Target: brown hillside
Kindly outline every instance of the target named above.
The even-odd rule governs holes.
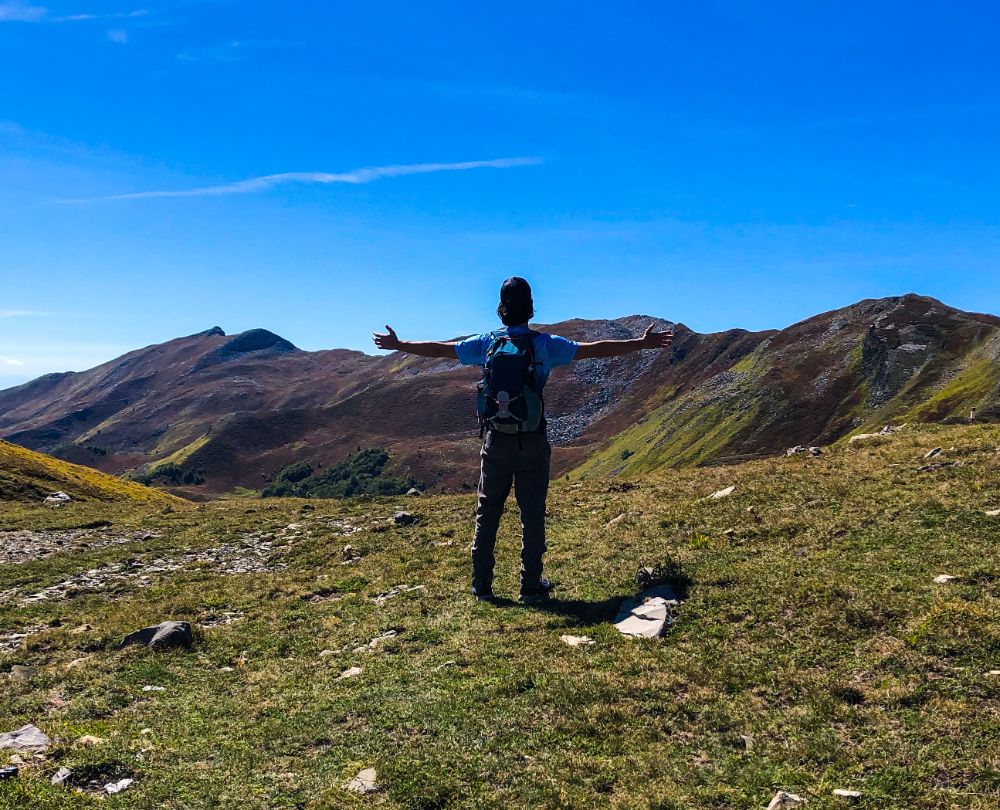
[[[50,375],[0,393],[0,434],[14,442],[109,472],[142,471],[167,461],[206,474],[205,483],[183,488],[186,495],[204,496],[242,486],[257,489],[280,467],[297,460],[333,465],[360,447],[383,446],[390,451],[395,466],[435,489],[459,489],[474,485],[478,444],[473,391],[479,372],[450,362],[395,354],[377,357],[344,350],[305,352],[265,329],[229,336],[217,328],[136,351],[85,372]],[[671,352],[644,352],[610,360],[588,360],[554,372],[545,395],[557,473],[577,466],[611,473],[779,451],[792,444],[829,443],[864,425],[892,419],[943,420],[959,418],[975,405],[984,419],[998,413],[1000,318],[958,311],[928,297],[910,296],[865,301],[814,317],[780,331],[699,334],[679,324]],[[608,321],[573,320],[543,328],[579,340],[637,336],[653,320],[667,328],[671,322],[634,316]]]

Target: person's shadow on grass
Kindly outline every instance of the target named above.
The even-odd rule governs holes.
[[[497,597],[493,604],[502,608],[516,608],[538,611],[564,617],[568,620],[567,625],[587,625],[609,621],[614,618],[622,601],[630,595],[618,595],[599,600],[567,599],[552,597],[533,604],[527,605],[506,597]]]

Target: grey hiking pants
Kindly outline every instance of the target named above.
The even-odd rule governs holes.
[[[521,517],[523,536],[521,556],[521,593],[531,592],[539,587],[542,571],[542,557],[545,550],[545,508],[549,479],[551,448],[544,429],[518,435],[488,431],[481,451],[481,475],[479,483],[475,535],[472,549],[473,587],[477,594],[491,592],[495,560],[494,553],[498,530],[505,502],[513,485]]]

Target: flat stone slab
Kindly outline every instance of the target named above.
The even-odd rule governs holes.
[[[51,746],[52,741],[47,735],[34,725],[28,724],[16,730],[0,735],[0,749],[8,748],[18,751],[25,751],[40,752]]]
[[[375,768],[366,768],[362,770],[345,785],[347,790],[355,793],[366,794],[374,792],[378,790],[377,779],[377,773]]]
[[[646,590],[634,597],[624,600],[614,621],[614,627],[623,635],[642,638],[657,638],[672,619],[673,613],[680,603],[670,585],[662,584]]]

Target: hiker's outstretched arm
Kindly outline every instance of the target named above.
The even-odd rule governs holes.
[[[378,348],[389,350],[400,351],[426,357],[456,359],[455,346],[454,342],[426,341],[404,341],[399,339],[396,333],[390,326],[386,324],[387,334],[373,333],[373,340]]]
[[[651,324],[641,338],[622,340],[605,340],[586,343],[580,343],[574,359],[578,360],[594,358],[605,358],[617,356],[645,349],[665,349],[670,347],[674,336],[672,332],[654,332],[655,325]]]

